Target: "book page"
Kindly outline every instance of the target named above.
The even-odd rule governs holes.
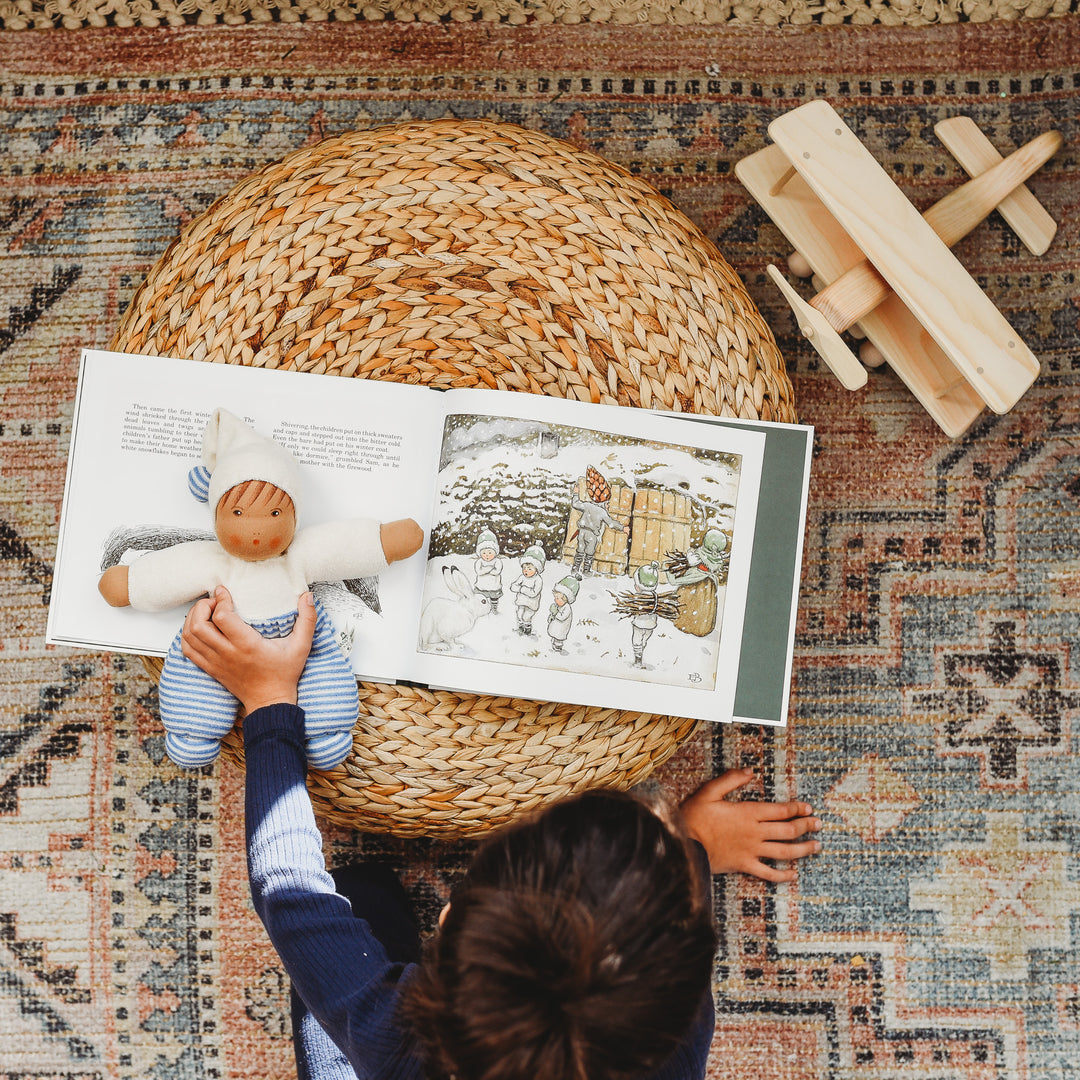
[[[424,592],[417,635],[418,677],[432,684],[492,693],[724,721],[732,719],[764,443],[761,433],[690,424],[669,414],[499,392],[448,391]]]
[[[439,396],[424,388],[395,383],[288,372],[87,350],[83,355],[47,632],[48,643],[163,655],[182,624],[187,606],[158,614],[108,606],[96,587],[104,566],[138,559],[151,550],[191,539],[213,539],[213,512],[188,492],[188,470],[200,463],[203,430],[212,410],[219,405],[291,450],[300,464],[304,484],[298,526],[365,517],[385,521],[412,516],[429,535],[431,469],[438,456]],[[425,564],[421,552],[360,583],[319,583],[314,593],[335,620],[342,645],[351,648],[354,670],[372,679],[402,678],[401,657],[409,652]]]
[[[735,702],[735,721],[783,725],[787,721],[808,498],[814,431],[812,426],[682,413],[679,418],[687,422],[761,432],[765,437],[761,487],[764,497],[759,498]]]

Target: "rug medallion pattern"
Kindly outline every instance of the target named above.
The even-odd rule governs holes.
[[[293,1076],[284,977],[247,903],[239,774],[231,764],[185,774],[164,760],[153,685],[136,658],[46,650],[42,644],[80,348],[105,347],[136,286],[179,229],[254,168],[325,135],[393,120],[448,116],[516,121],[599,152],[648,179],[704,229],[744,279],[788,356],[800,413],[817,431],[790,728],[702,729],[658,776],[681,793],[724,766],[752,765],[767,796],[809,799],[826,821],[825,849],[784,888],[747,880],[717,881],[714,894],[723,929],[716,983],[719,1018],[709,1077],[773,1080],[1063,1080],[1080,1061],[1080,778],[1077,767],[1080,684],[1071,649],[1080,636],[1080,313],[1078,307],[1080,88],[1072,19],[860,33],[848,26],[790,34],[710,29],[463,27],[325,26],[30,35],[0,35],[0,263],[6,292],[0,315],[0,571],[0,1063],[12,1080],[206,1080]],[[960,171],[932,134],[937,119],[966,111],[1002,150],[1055,127],[1067,145],[1031,185],[1061,227],[1048,254],[1032,258],[995,214],[957,247],[957,254],[1043,362],[1042,376],[1010,415],[985,414],[962,440],[946,440],[886,368],[855,396],[843,391],[800,341],[764,270],[788,248],[732,175],[732,162],[763,145],[769,119],[805,98],[830,99],[921,209],[953,188]],[[432,918],[470,853],[469,844],[393,841],[328,828],[326,850],[335,863],[363,854],[407,864],[406,879],[425,917]]]

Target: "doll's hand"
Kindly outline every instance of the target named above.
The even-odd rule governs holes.
[[[316,617],[311,593],[306,593],[299,599],[297,620],[291,633],[283,638],[265,639],[236,613],[229,590],[219,586],[213,597],[198,601],[190,610],[184,624],[181,642],[183,654],[238,698],[248,714],[259,708],[278,703],[296,703],[298,682],[310,651]]]
[[[817,840],[794,841],[821,828],[821,822],[812,816],[811,806],[803,803],[730,802],[725,797],[753,780],[750,770],[731,770],[706,783],[682,803],[681,811],[688,834],[706,848],[712,873],[742,872],[773,882],[793,881],[797,873],[794,869],[778,870],[761,860],[794,860],[819,851],[821,846]]]
[[[106,569],[99,580],[98,587],[101,594],[112,607],[127,607],[130,603],[128,585],[128,579],[129,569],[127,565],[115,565]]]
[[[388,564],[411,556],[422,546],[424,538],[423,531],[414,519],[401,519],[380,525],[380,539],[384,555]]]

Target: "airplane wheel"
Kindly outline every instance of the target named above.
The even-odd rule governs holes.
[[[800,278],[808,278],[813,272],[809,263],[801,253],[796,251],[791,254],[787,261],[788,268],[793,275]]]
[[[872,343],[866,340],[860,348],[859,353],[859,357],[862,363],[868,367],[874,368],[879,366],[885,362],[885,358],[881,351]]]

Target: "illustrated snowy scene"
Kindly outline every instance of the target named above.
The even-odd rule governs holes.
[[[740,455],[546,422],[476,414],[456,414],[446,417],[417,646],[420,652],[706,690],[714,690],[742,459]]]

